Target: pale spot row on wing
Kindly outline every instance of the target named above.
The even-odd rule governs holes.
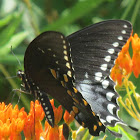
[[[107,69],[107,64],[103,64],[100,66],[101,70],[106,71]]]
[[[114,115],[113,110],[113,109],[117,107],[115,105],[110,103],[110,104],[107,105],[107,108],[109,112],[113,115]]]
[[[119,45],[119,43],[117,42],[115,42],[111,45],[113,45],[113,47],[118,47]],[[120,40],[121,38],[121,36],[117,38]]]
[[[116,95],[112,92],[107,92],[106,95],[107,100],[110,101],[112,100],[113,96],[114,96]]]
[[[123,38],[124,37],[120,36],[119,35],[118,40],[123,40]]]
[[[66,64],[66,67],[70,69],[70,63],[68,61]]]
[[[54,123],[52,121],[52,117],[50,113],[49,108],[47,107],[43,97],[43,93],[41,93],[38,86],[37,87],[38,90],[36,92],[40,93],[39,94],[38,98],[42,105],[45,110],[44,110],[46,118],[52,123]]]
[[[38,50],[45,54],[45,51],[38,47]]]
[[[125,23],[123,26],[124,28],[128,28],[128,27]]]
[[[104,60],[107,62],[110,62],[111,60],[111,56],[107,55],[109,56],[105,56]]]
[[[112,122],[116,121],[115,126],[117,123],[121,123],[123,124],[123,122],[121,122],[121,121],[118,116],[118,113],[119,109],[115,104],[109,103],[107,106],[108,111],[114,116],[108,115],[106,116],[105,120],[101,118],[100,121],[104,124],[108,124],[106,125],[110,124],[114,125],[114,123]],[[114,97],[115,98],[116,98],[116,102],[118,105],[117,99],[119,98],[117,97],[116,96],[115,93],[111,92],[107,92],[106,95],[106,97],[108,101],[112,101]],[[107,88],[109,85],[109,81],[105,80],[107,81],[104,80],[102,83],[103,88]],[[111,48],[106,51],[110,54],[114,54],[115,53],[115,49],[113,48]],[[108,61],[109,63],[111,59],[111,55],[110,57],[107,56],[103,59],[107,62]],[[113,47],[119,47],[120,43],[119,45],[119,42],[115,42],[111,45],[113,45]],[[121,41],[123,40],[123,35],[122,37],[121,35],[116,38]],[[124,28],[121,32],[122,34],[126,34],[127,33],[125,29]],[[128,27],[126,24],[122,26],[125,28],[129,28]],[[108,77],[112,80],[110,76]],[[110,71],[111,73],[111,68]],[[115,88],[114,89],[116,92]],[[114,62],[115,64],[115,61]]]
[[[67,72],[67,75],[70,77],[72,77],[72,74],[70,70]]]
[[[101,72],[96,72],[95,75],[95,79],[96,81],[100,81],[102,76],[101,77]],[[104,63],[106,64],[101,64],[100,68],[102,72],[103,71],[106,71],[108,67],[108,64]],[[111,55],[108,55],[104,57],[104,60],[109,63],[111,60]],[[106,51],[110,54],[111,54],[115,53],[115,49],[113,48],[111,48]],[[116,42],[112,43],[112,46],[115,47],[119,47],[119,42]],[[126,30],[124,29],[120,32],[123,34],[126,34]],[[118,36],[118,40],[123,40],[123,37],[122,36]],[[125,28],[129,27],[127,25],[123,25],[124,28]]]
[[[107,80],[103,80],[102,82],[102,86],[105,90],[109,85],[109,81]]]
[[[95,75],[95,80],[100,81],[102,77],[103,76],[101,72],[96,72]]]
[[[66,49],[67,49],[66,45],[64,45],[63,48]]]
[[[116,51],[112,48],[111,48],[107,50],[109,54],[112,54]]]
[[[124,30],[120,31],[123,33],[121,34],[126,34],[126,31]]]

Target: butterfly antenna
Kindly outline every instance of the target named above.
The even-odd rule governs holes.
[[[12,76],[10,77],[6,77],[6,79],[12,79],[18,77],[16,76]]]
[[[18,62],[20,66],[20,68],[21,66],[22,68],[21,63],[17,57],[14,53],[11,45],[11,53],[14,55]]]

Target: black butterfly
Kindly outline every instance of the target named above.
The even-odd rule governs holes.
[[[24,61],[25,75],[22,71],[18,71],[18,75],[22,78],[24,84],[25,90],[37,95],[42,105],[46,115],[46,117],[52,128],[54,124],[54,116],[52,108],[47,95],[48,94],[57,100],[65,109],[69,111],[81,125],[88,128],[91,135],[98,136],[101,131],[105,132],[106,126],[114,126],[118,123],[124,124],[122,120],[120,120],[117,114],[119,109],[117,102],[118,95],[114,89],[114,83],[109,76],[110,75],[110,71],[114,64],[115,59],[117,58],[118,54],[129,38],[132,32],[132,25],[128,21],[120,20],[108,20],[92,25],[70,35],[71,36],[66,37],[61,33],[52,31],[48,31],[41,34],[32,41],[29,45],[25,53]],[[121,137],[121,134],[108,130],[112,133],[117,137]]]

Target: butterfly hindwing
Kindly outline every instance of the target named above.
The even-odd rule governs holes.
[[[20,77],[23,83],[22,85],[23,89],[22,91],[25,92],[32,94],[37,97],[40,102],[45,113],[45,115],[49,124],[53,127],[54,125],[54,114],[53,109],[51,105],[50,101],[47,94],[43,92],[41,92],[38,86],[36,86],[34,82],[29,78],[28,79],[26,75],[23,71],[19,70],[17,73],[17,77],[18,75],[19,79]]]
[[[36,39],[31,42],[27,49],[25,53],[24,66],[25,64],[25,72],[27,76],[31,78],[34,83],[40,88],[40,90],[50,95],[58,101],[65,109],[69,111],[69,113],[75,117],[79,123],[84,126],[89,128],[92,135],[94,135],[98,136],[100,132],[101,131],[105,132],[105,128],[100,121],[98,117],[94,114],[94,116],[92,112],[89,105],[88,104],[82,97],[82,96],[73,85],[74,81],[74,72],[72,66],[70,52],[70,48],[69,43],[68,43],[66,38],[61,33],[53,32],[45,32],[37,37]]]
[[[54,118],[54,114],[53,109],[48,96],[46,93],[38,90],[37,93],[38,100],[39,100],[41,104],[45,114],[45,116],[49,124],[53,127],[54,127],[54,120],[55,122]]]

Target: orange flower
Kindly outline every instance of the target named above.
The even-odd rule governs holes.
[[[111,73],[110,75],[113,81],[118,82],[119,86],[120,85],[122,84],[123,72],[122,68],[119,67],[119,65],[115,64],[116,65],[112,68]]]
[[[132,59],[133,65],[133,71],[136,78],[138,78],[138,77],[140,73],[140,39],[137,34],[134,34],[134,37],[132,37],[132,43],[133,55]]]
[[[59,126],[57,125],[60,121],[62,117],[63,110],[61,104],[57,109],[54,105],[54,100],[53,99],[51,100],[50,101],[53,108],[55,120],[55,123],[53,128],[49,125],[47,121],[45,123],[45,130],[46,134],[45,139],[47,140],[52,139],[50,140],[54,140],[58,139],[59,140]]]
[[[10,103],[7,107],[4,103],[0,103],[0,139],[7,139],[9,138],[11,140],[20,140],[21,138],[21,134],[20,134],[23,129],[24,125],[24,121],[26,117],[26,113],[24,112],[24,108],[23,108],[20,110],[19,111],[17,104],[12,110],[12,106]]]
[[[47,140],[57,140],[55,139],[61,140],[65,140],[64,136],[63,135],[63,125],[59,126],[58,124],[60,121],[62,117],[63,110],[61,104],[57,109],[54,105],[54,100],[49,101],[51,102],[53,108],[55,120],[55,123],[53,129],[46,120],[45,125],[45,130],[44,132],[42,126],[41,122],[43,119],[45,115],[45,114],[42,107],[37,100],[36,102],[35,100],[35,104],[34,106],[34,102],[31,101],[30,107],[30,111],[28,115],[27,114],[24,110],[24,108],[18,109],[18,105],[15,106],[13,110],[12,108],[12,105],[10,103],[7,107],[4,103],[0,103],[0,140],[2,139],[15,140],[21,140],[21,134],[22,130],[24,132],[25,140],[38,140],[42,137]],[[69,123],[70,123],[70,119],[71,120],[73,120],[71,116],[67,113],[65,113],[67,117],[66,117]]]
[[[3,139],[9,138],[11,134],[11,129],[10,131],[11,125],[10,120],[7,120],[4,124],[1,120],[0,123],[0,139],[4,138]]]
[[[65,140],[65,137],[63,135],[63,125],[62,125],[60,126],[59,127],[59,140]]]
[[[26,140],[32,140],[30,139],[35,140],[39,140],[40,136],[40,133],[44,131],[43,130],[42,127],[41,122],[43,119],[45,115],[43,111],[42,107],[37,100],[36,102],[35,100],[35,109],[34,108],[34,102],[33,103],[31,100],[30,109],[29,115],[28,115],[26,120],[25,121],[25,126],[23,132],[24,130],[24,134],[26,138]],[[34,112],[34,110],[35,111],[35,115]]]
[[[65,123],[69,125],[74,119],[75,118],[71,115],[70,115],[68,111],[65,111],[63,118],[64,118]]]
[[[115,62],[115,66],[112,69],[111,73],[111,77],[114,81],[118,81],[119,84],[123,83],[122,82],[123,77],[128,74],[132,72],[132,70],[134,74],[137,79],[140,73],[140,39],[137,34],[133,34],[135,35],[129,39],[122,49],[123,50],[119,53],[118,57]],[[132,43],[133,55],[131,60],[131,58],[128,50],[129,48],[130,40]]]
[[[129,48],[129,44],[131,40],[131,36],[125,45],[124,45],[121,51],[118,56],[118,57],[115,62],[115,66],[112,68],[111,73],[110,75],[113,80],[118,82],[119,86],[120,85],[122,84],[122,80],[125,75],[131,73],[132,71],[132,61],[128,50]]]
[[[11,134],[10,138],[16,140],[21,140],[21,134],[20,134],[24,127],[24,120],[22,120],[19,118],[15,119],[12,119],[11,128]]]
[[[62,117],[63,110],[61,105],[57,108],[55,108],[54,104],[54,100],[51,100],[51,103],[53,108],[55,119],[55,124],[57,125],[60,121]]]
[[[69,131],[69,127],[68,125],[74,120],[73,116],[71,116],[66,110],[65,112],[64,119],[67,123],[68,124],[64,124],[59,126],[58,124],[60,121],[62,117],[63,110],[61,104],[57,109],[54,105],[54,100],[52,100],[54,99],[50,100],[54,113],[55,121],[53,129],[46,120],[45,123],[45,132],[44,132],[40,135],[46,140],[65,140],[65,138],[63,134],[63,129],[64,125],[66,126],[68,127],[66,127],[68,131],[66,131],[66,135],[68,136]]]
[[[55,124],[53,128],[50,126],[48,126],[47,133],[45,139],[46,140],[59,140],[59,127],[56,125]],[[46,124],[46,123],[45,122],[45,124]]]

